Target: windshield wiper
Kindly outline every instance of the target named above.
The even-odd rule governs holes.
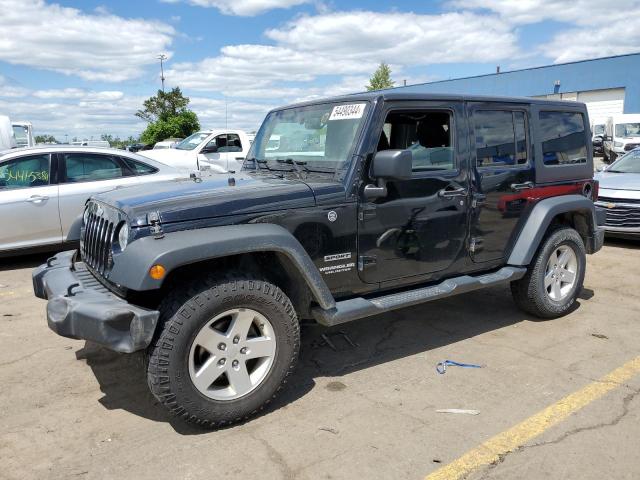
[[[292,170],[295,170],[302,179],[302,172],[304,171],[308,172],[310,170],[305,166],[307,162],[301,161],[296,161],[290,158],[286,158],[288,159],[276,159],[277,162],[294,166]]]
[[[258,169],[264,168],[268,170],[271,170],[267,163],[267,160],[262,160],[254,157],[252,158],[248,158],[244,161],[253,161],[255,165],[256,165],[255,170],[260,170]]]

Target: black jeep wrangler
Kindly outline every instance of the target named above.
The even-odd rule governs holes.
[[[517,304],[529,314],[545,318],[559,317],[569,311],[582,288],[587,255],[602,248],[604,217],[593,207],[598,185],[593,180],[592,148],[587,111],[582,103],[525,99],[413,94],[392,91],[348,96],[290,106],[269,112],[240,171],[221,176],[121,189],[91,198],[75,228],[80,244],[79,250],[58,254],[32,273],[35,295],[48,300],[47,317],[50,328],[62,336],[92,341],[123,354],[146,349],[148,385],[156,398],[172,412],[186,420],[212,427],[239,421],[261,410],[283,385],[295,365],[300,344],[300,319],[311,319],[329,327],[395,309],[508,282]]]

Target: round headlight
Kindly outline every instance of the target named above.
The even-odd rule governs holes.
[[[119,230],[118,237],[118,242],[121,250],[123,251],[126,247],[128,243],[129,237],[129,228],[127,222],[123,223]]]

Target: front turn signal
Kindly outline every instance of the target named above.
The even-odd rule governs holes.
[[[152,266],[149,270],[149,276],[155,280],[159,280],[163,279],[166,273],[166,269],[162,265],[158,264]]]

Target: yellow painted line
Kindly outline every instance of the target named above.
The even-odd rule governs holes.
[[[640,355],[596,381],[571,394],[509,429],[493,437],[476,448],[469,451],[454,461],[428,475],[424,480],[454,480],[463,478],[478,469],[499,461],[501,456],[513,451],[525,445],[532,439],[540,435],[550,428],[564,420],[569,416],[618,387],[634,376],[640,373]]]
[[[11,291],[7,292],[0,292],[0,297],[9,296],[15,295],[15,292]]]

